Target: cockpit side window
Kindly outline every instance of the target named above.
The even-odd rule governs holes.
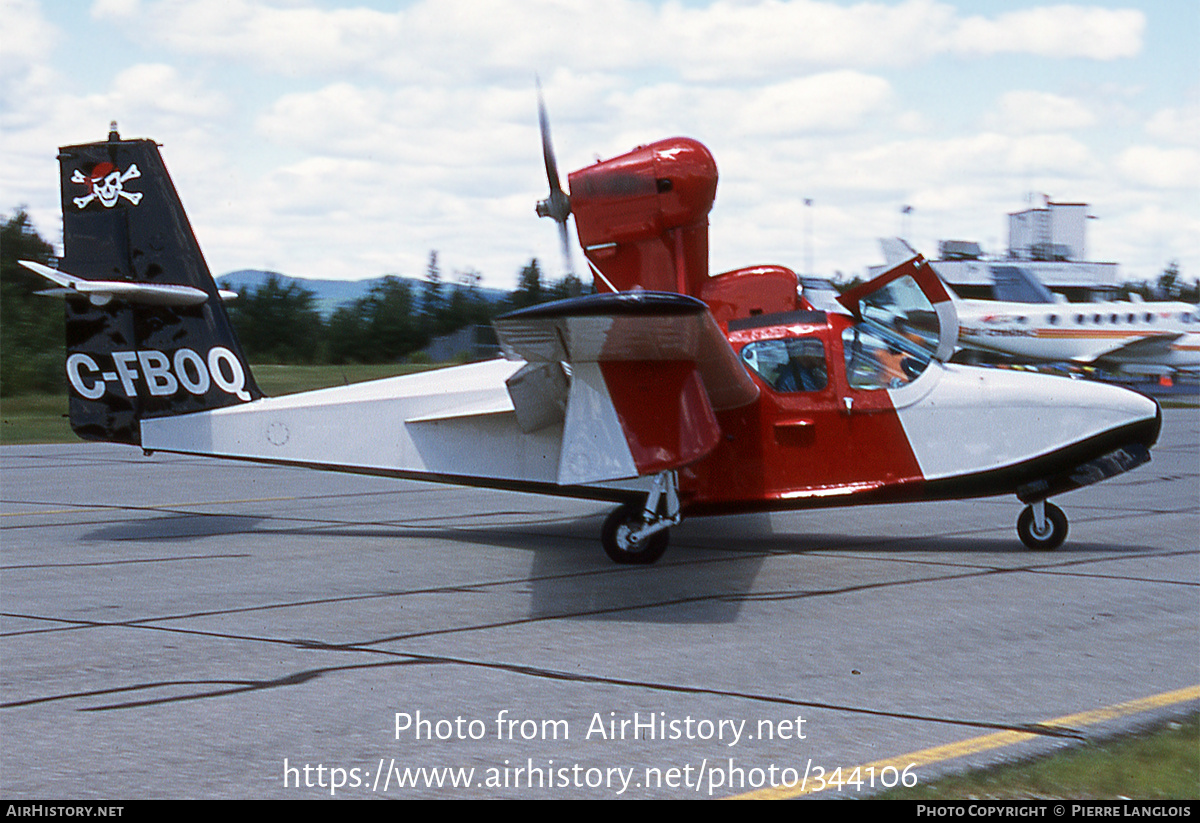
[[[926,370],[938,347],[940,321],[934,308],[912,276],[903,276],[864,296],[859,304],[861,315],[860,321],[844,330],[842,337],[848,383],[854,389],[896,389],[908,384]]]
[[[820,391],[826,387],[828,380],[823,341],[814,337],[753,341],[741,349],[741,357],[745,365],[757,374],[776,392],[783,393]]]
[[[845,329],[842,336],[847,378],[850,387],[858,389],[895,389],[911,383],[928,367],[932,355],[916,334],[886,327],[870,320],[865,320]]]

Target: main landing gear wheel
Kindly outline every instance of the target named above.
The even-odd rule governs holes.
[[[1044,502],[1044,521],[1041,529],[1037,525],[1037,519],[1034,509],[1035,504],[1026,507],[1018,517],[1017,528],[1021,541],[1030,549],[1042,551],[1054,550],[1064,542],[1068,531],[1068,520],[1060,508],[1048,502]]]
[[[604,550],[610,559],[619,564],[648,565],[658,560],[666,550],[669,541],[668,532],[665,528],[647,536],[639,541],[632,540],[630,535],[644,526],[644,507],[637,503],[627,503],[614,510],[606,519],[602,528],[601,537]]]

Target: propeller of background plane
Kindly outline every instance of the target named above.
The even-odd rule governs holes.
[[[544,160],[549,186],[549,196],[536,204],[536,212],[541,217],[551,217],[558,225],[567,274],[574,275],[567,224],[567,219],[571,213],[570,197],[562,188],[551,138],[548,118],[539,79],[537,83],[539,122]]]

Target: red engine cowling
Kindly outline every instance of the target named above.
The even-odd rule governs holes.
[[[689,138],[672,138],[637,148],[633,151],[569,174],[570,199],[580,243],[588,259],[604,275],[594,277],[597,292],[640,289],[681,293],[699,297],[708,276],[708,217],[715,197],[717,174],[715,161],[705,146]]]
[[[794,311],[801,307],[798,297],[796,273],[786,267],[774,265],[766,265],[739,269],[714,276],[705,283],[701,298],[708,306],[718,324],[727,328],[730,321],[760,315]]]

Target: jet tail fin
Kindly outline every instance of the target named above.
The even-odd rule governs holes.
[[[990,267],[994,285],[993,289],[996,301],[1048,304],[1057,302],[1053,293],[1027,270],[1019,266],[1003,265],[994,265]]]
[[[917,256],[918,252],[904,239],[897,237],[880,238],[879,242],[885,257],[885,265],[890,269]]]
[[[59,153],[65,252],[58,269],[25,264],[60,287],[47,292],[66,298],[66,369],[70,387],[70,421],[76,433],[86,439],[140,444],[140,419],[181,414],[243,403],[262,397],[222,303],[223,294],[215,284],[157,146],[152,140],[122,140],[113,126],[107,141],[63,147]]]

